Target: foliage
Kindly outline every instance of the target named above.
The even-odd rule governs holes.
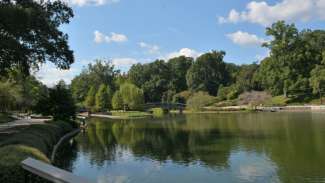
[[[183,91],[174,95],[173,98],[173,103],[184,103],[184,105],[191,96],[192,94],[193,93],[187,90],[185,91]]]
[[[110,109],[111,107],[111,94],[110,90],[106,85],[102,84],[99,88],[99,89],[95,97],[96,103],[96,109],[100,111],[105,111]]]
[[[6,74],[10,69],[19,69],[25,74],[29,74],[31,68],[38,68],[39,65],[49,61],[53,63],[58,67],[62,69],[68,69],[74,61],[73,53],[68,46],[68,35],[63,33],[59,28],[61,25],[69,23],[69,19],[73,17],[73,10],[61,1],[45,1],[23,0],[5,0],[0,2],[0,75]]]
[[[54,88],[50,88],[48,96],[43,96],[38,102],[38,103],[35,108],[35,111],[44,115],[52,115],[54,120],[70,120],[71,118],[75,118],[76,111],[76,107],[71,93],[63,81],[60,81]]]
[[[124,105],[123,106],[124,102],[123,104],[123,98],[120,92],[118,91],[116,91],[113,96],[112,101],[112,105],[113,109],[118,110],[119,110],[123,109]]]
[[[323,66],[316,66],[315,69],[314,69],[311,71],[310,84],[313,89],[314,94],[315,93],[319,93],[322,92],[325,88],[325,67]]]
[[[144,103],[144,96],[143,91],[134,85],[129,83],[125,83],[120,87],[119,94],[120,92],[122,99],[123,97],[123,105],[126,105],[129,109],[133,110],[137,110],[142,109],[142,107]]]
[[[204,54],[197,58],[188,71],[186,75],[188,88],[192,91],[205,91],[212,95],[216,95],[220,84],[228,84],[230,76],[226,69],[226,65],[223,60],[225,52],[221,51],[220,52],[214,51],[213,52]]]
[[[84,103],[85,103],[86,108],[92,111],[93,110],[95,109],[95,99],[96,91],[94,87],[91,87],[88,92],[87,96]]]
[[[11,109],[14,109],[17,104],[22,100],[22,97],[20,91],[21,90],[19,87],[8,81],[2,82],[0,80],[0,112],[5,112]]]
[[[196,92],[198,93],[194,93],[192,97],[187,101],[187,108],[188,108],[194,111],[200,111],[204,109],[202,108],[210,104],[214,103],[215,99],[215,97],[209,95],[208,93],[204,92]]]
[[[280,21],[273,24],[272,26],[267,28],[266,34],[274,39],[264,45],[265,46],[270,49],[270,56],[263,60],[256,75],[256,81],[259,81],[261,88],[269,91],[274,95],[278,95],[282,94],[287,95],[287,93],[291,92],[295,93],[304,92],[309,88],[309,79],[311,71],[319,64],[322,62],[322,56],[325,45],[325,31],[315,30],[317,31],[303,30],[300,33],[294,24],[287,25],[284,21]]]
[[[290,99],[282,95],[281,96],[277,96],[273,97],[268,100],[266,100],[263,104],[267,106],[283,106],[287,105],[290,101]]]
[[[191,66],[194,61],[193,58],[182,56],[178,57],[172,58],[169,60],[168,60],[167,64],[170,70],[170,75],[171,80],[169,82],[169,90],[173,91],[177,93],[182,91],[187,90],[186,75],[188,70]]]
[[[152,111],[153,116],[157,117],[161,117],[165,115],[166,113],[167,115],[169,111],[165,109],[161,108],[153,108],[149,110]]]
[[[9,115],[11,114],[5,113],[0,113],[0,124],[3,123],[7,123],[14,120],[14,118]]]
[[[92,87],[97,91],[102,84],[103,84],[109,87],[113,93],[116,89],[115,83],[116,77],[120,76],[119,75],[119,70],[115,69],[114,65],[112,65],[110,61],[102,60],[97,60],[96,59],[95,64],[89,64],[87,68],[86,68],[77,76],[72,80],[71,85],[71,89],[74,99],[79,103],[83,103],[86,99],[87,96],[89,92]]]
[[[231,100],[237,98],[240,92],[239,91],[237,87],[237,85],[230,85],[232,86],[225,87],[222,85],[221,84],[218,90],[218,98],[221,100]]]
[[[131,82],[143,90],[145,95],[145,101],[154,102],[160,102],[162,98],[164,92],[168,90],[170,79],[171,78],[170,69],[167,63],[163,60],[157,60],[153,62],[148,64],[139,64],[133,65],[130,69],[128,73],[129,79]]]

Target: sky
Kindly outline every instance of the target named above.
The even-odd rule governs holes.
[[[44,64],[36,75],[43,82],[50,87],[62,79],[68,83],[87,65],[97,59],[109,59],[121,72],[126,72],[132,64],[152,62],[156,59],[167,59],[182,55],[195,57],[212,50],[222,50],[226,52],[225,61],[237,64],[247,64],[259,61],[267,56],[269,52],[266,48],[262,48],[261,44],[272,38],[265,36],[265,28],[278,20],[284,20],[288,23],[295,23],[299,29],[325,29],[325,0],[258,0],[254,1],[248,0],[64,0],[73,8],[75,17],[71,19],[70,24],[62,25],[61,30],[69,35],[69,44],[74,53],[75,61],[70,70],[58,70],[51,63]]]

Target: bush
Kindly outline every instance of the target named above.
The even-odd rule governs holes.
[[[238,97],[239,93],[239,92],[236,86],[234,85],[230,85],[232,86],[225,87],[221,85],[218,90],[218,98],[221,100],[232,100]]]
[[[199,93],[195,93],[187,102],[187,108],[188,108],[194,111],[199,111],[203,110],[203,107],[207,106],[214,103],[216,99],[215,97],[209,95],[208,93],[204,92],[197,92]]]
[[[267,101],[271,99],[272,97],[271,95],[266,92],[254,91],[250,91],[252,92],[246,92],[240,95],[238,99],[238,104],[241,105],[248,105],[257,106],[263,104]]]
[[[193,94],[189,91],[183,91],[179,93],[178,93],[173,96],[173,102],[176,103],[184,103],[184,105],[191,96]]]
[[[40,125],[32,125],[13,135],[3,140],[0,144],[0,182],[21,183],[25,182],[24,179],[24,171],[21,167],[21,161],[29,157],[33,158],[49,163],[50,161],[48,158],[50,155],[54,146],[59,140],[62,136],[74,129],[70,123],[62,122],[51,122],[46,124]]]
[[[166,109],[160,108],[152,108],[151,110],[153,114],[153,116],[157,117],[161,117],[164,116],[164,115],[169,113],[170,112]]]

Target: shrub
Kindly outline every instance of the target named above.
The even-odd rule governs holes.
[[[165,115],[166,113],[167,115],[169,111],[167,109],[159,108],[152,108],[151,110],[153,114],[153,116],[157,117],[161,117]]]
[[[187,102],[187,108],[188,108],[194,111],[199,111],[203,109],[203,107],[208,106],[210,104],[214,103],[216,98],[212,96],[205,92],[197,92],[199,93],[195,93]]]
[[[236,86],[234,85],[230,85],[232,86],[225,87],[221,85],[218,90],[218,98],[221,100],[232,100],[238,97],[239,93],[239,92]]]
[[[272,97],[271,95],[266,92],[254,91],[250,91],[252,92],[246,92],[240,95],[238,99],[238,104],[241,105],[248,105],[257,106],[263,104],[267,101],[271,99]]]
[[[179,93],[177,93],[177,94],[173,96],[173,102],[176,103],[186,103],[189,98],[191,97],[192,93],[189,91],[183,91]]]

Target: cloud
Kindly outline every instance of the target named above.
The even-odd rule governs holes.
[[[63,0],[66,2],[71,5],[81,6],[92,5],[98,6],[108,4],[117,3],[121,0]]]
[[[146,49],[148,53],[153,54],[159,54],[160,52],[160,47],[157,45],[150,44],[143,42],[139,42],[138,45],[142,48]]]
[[[112,59],[112,64],[116,66],[130,66],[139,62],[139,61],[133,58],[116,58]]]
[[[202,53],[199,52],[193,49],[187,48],[183,48],[178,51],[167,54],[166,58],[169,59],[176,57],[183,56],[195,58],[199,57]]]
[[[261,38],[260,38],[254,34],[250,34],[246,32],[238,31],[233,33],[227,34],[227,37],[234,43],[241,46],[260,46],[267,41]]]
[[[110,35],[106,35],[96,30],[95,32],[94,30],[94,42],[98,44],[106,42],[106,43],[117,42],[117,43],[126,42],[128,40],[127,36],[123,34],[120,34],[112,32],[111,31]]]
[[[72,68],[69,69],[71,70],[62,70],[58,69],[52,64],[46,64],[42,66],[39,71],[35,74],[38,79],[43,83],[48,86],[51,87],[58,83],[60,80],[64,80],[68,85],[74,77],[79,73],[79,70]]]
[[[218,17],[219,24],[226,23],[249,22],[259,24],[264,26],[268,26],[275,22],[279,20],[285,20],[290,22],[297,21],[307,21],[316,19],[317,20],[325,20],[325,0],[283,0],[272,5],[271,5],[264,1],[252,1],[248,3],[245,10],[241,12],[233,9],[230,11],[227,17]]]

